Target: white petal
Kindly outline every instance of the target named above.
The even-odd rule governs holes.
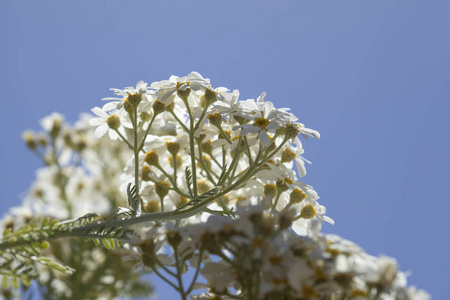
[[[300,177],[302,178],[303,177],[306,175],[306,169],[304,163],[304,161],[300,159],[295,159],[296,166]]]
[[[244,135],[246,135],[250,133],[256,133],[261,130],[260,129],[260,128],[255,126],[249,125],[247,125],[241,132],[241,136]]]
[[[266,93],[264,92],[257,98],[257,102],[263,102],[266,96]]]
[[[111,129],[111,130],[108,131],[109,135],[109,138],[112,140],[116,140],[120,137],[119,136],[116,131]]]
[[[262,130],[261,130],[259,135],[261,143],[261,145],[265,147],[269,146],[270,142],[270,138],[266,131]]]
[[[103,118],[107,118],[108,116],[108,114],[100,108],[99,107],[95,107],[91,109],[92,112],[98,116]]]
[[[105,120],[101,118],[93,118],[89,120],[89,124],[92,126],[99,126],[105,123]]]
[[[98,126],[95,131],[95,133],[94,131],[96,137],[99,138],[100,138],[107,132],[109,128],[107,124],[103,124],[103,125]]]
[[[324,216],[324,221],[325,221],[333,225],[335,224],[335,221],[329,217],[328,216]]]

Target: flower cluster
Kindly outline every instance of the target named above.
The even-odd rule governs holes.
[[[106,104],[92,109],[95,117],[83,115],[74,126],[68,126],[61,115],[55,113],[41,121],[44,133],[25,132],[23,137],[28,147],[41,158],[45,166],[38,170],[36,180],[21,206],[12,209],[0,223],[0,231],[11,230],[29,222],[32,217],[49,217],[53,219],[73,219],[89,213],[102,214],[100,222],[78,227],[73,231],[67,230],[62,237],[75,236],[90,239],[93,233],[113,233],[131,229],[140,236],[117,243],[123,248],[111,252],[73,239],[64,240],[57,236],[49,237],[51,248],[42,254],[78,270],[68,278],[42,266],[35,266],[39,273],[38,288],[44,298],[75,299],[115,299],[119,297],[149,295],[152,289],[143,282],[139,272],[152,271],[177,291],[182,299],[334,299],[428,300],[429,294],[406,285],[406,274],[399,271],[395,260],[387,257],[373,257],[351,242],[336,236],[321,233],[322,223],[327,222],[333,224],[313,187],[299,180],[306,175],[304,152],[300,138],[320,138],[318,131],[307,128],[287,109],[276,109],[264,93],[255,99],[239,100],[239,91],[211,85],[210,80],[193,71],[186,77],[171,76],[168,80],[148,84],[142,81],[134,87],[113,90],[115,97],[105,98]],[[0,298],[13,299],[9,289],[0,288]],[[5,262],[0,255],[0,277]],[[10,279],[5,275],[2,280],[5,285]],[[7,248],[1,239],[0,249]]]
[[[299,236],[288,229],[293,221],[291,212],[272,214],[258,206],[252,206],[247,209],[238,209],[235,220],[219,216],[211,216],[204,224],[191,224],[181,227],[177,227],[170,223],[163,227],[156,227],[149,231],[146,238],[140,245],[140,254],[148,259],[143,260],[143,265],[153,269],[161,267],[167,270],[167,266],[188,264],[203,276],[206,282],[197,284],[192,288],[206,291],[200,294],[192,295],[192,299],[352,299],[356,300],[371,299],[410,299],[421,300],[428,299],[428,294],[413,287],[407,287],[405,273],[399,271],[395,260],[386,256],[375,257],[367,254],[358,245],[334,235]],[[172,255],[162,254],[155,255],[155,250],[164,249],[164,244],[172,248]],[[146,245],[159,245],[150,249]]]
[[[53,219],[71,219],[95,212],[106,217],[115,213],[118,206],[126,206],[126,196],[119,191],[120,177],[129,155],[127,146],[120,142],[105,138],[97,139],[89,122],[91,115],[83,114],[73,127],[66,123],[62,115],[54,113],[41,120],[42,132],[27,131],[22,136],[28,148],[42,160],[44,166],[36,171],[36,179],[20,206],[14,207],[0,221],[0,232],[10,229],[15,230],[39,217],[49,217]],[[73,239],[51,241],[49,249],[42,254],[62,264],[71,266],[78,271],[68,276],[36,262],[32,265],[39,277],[37,281],[38,289],[34,289],[33,293],[39,293],[45,299],[95,299],[99,297],[113,298],[125,295],[148,296],[152,291],[148,283],[140,280],[140,275],[134,270],[133,265],[122,261],[120,253],[113,253],[104,248],[96,247]],[[27,290],[15,291],[0,287],[0,299],[27,299]],[[0,254],[0,277],[4,275],[1,268],[5,262]],[[1,281],[8,281],[6,275]],[[99,288],[102,292],[98,293]]]
[[[294,161],[301,178],[306,174],[305,165],[308,161],[301,156],[304,152],[298,134],[319,138],[319,133],[306,127],[287,109],[276,109],[272,102],[266,101],[265,92],[256,99],[241,101],[237,90],[231,91],[223,87],[213,88],[209,81],[195,71],[185,77],[172,76],[167,80],[148,84],[141,81],[134,87],[113,90],[118,97],[105,98],[108,102],[102,109],[98,107],[91,110],[99,117],[91,120],[91,125],[96,126],[95,134],[99,137],[109,130],[111,139],[122,138],[136,154],[128,160],[123,179],[123,189],[131,182],[138,186],[143,214],[180,209],[197,197],[215,188],[221,190],[207,209],[225,214],[241,206],[260,205],[273,211],[293,209],[298,212],[293,229],[301,235],[312,231],[314,220],[334,222],[325,215],[325,208],[318,203],[318,196],[311,186],[301,183],[293,169]],[[186,221],[195,222],[202,219],[200,214]]]

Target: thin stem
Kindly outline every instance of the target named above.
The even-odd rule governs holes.
[[[52,160],[55,165],[56,165],[58,172],[57,180],[58,184],[58,187],[61,193],[62,200],[63,200],[67,210],[69,219],[70,218],[72,218],[72,211],[73,209],[72,204],[69,200],[67,196],[66,189],[67,181],[69,177],[64,175],[63,172],[62,168],[58,160],[58,156],[56,149],[56,144],[55,140],[52,136],[51,138],[52,156]]]
[[[227,171],[218,183],[218,185],[221,185],[225,183],[225,182],[229,177],[230,173],[234,168],[237,163],[238,163],[240,155],[240,151],[236,150],[236,152],[234,156],[231,164]]]
[[[175,256],[177,273],[176,273],[179,286],[179,291],[183,300],[185,300],[187,295],[184,290],[182,278],[182,272],[180,269],[180,264],[182,263],[179,259],[179,257],[177,247],[174,247],[174,254]]]
[[[249,165],[252,165],[253,163],[251,152],[249,145],[248,140],[246,136],[244,136],[244,140],[246,147],[247,154],[249,161]]]
[[[218,128],[224,139],[226,139],[226,141],[230,144],[232,144],[232,142],[229,138],[228,136],[224,131],[222,127],[223,126],[219,126]]]
[[[159,277],[167,283],[176,290],[179,291],[179,287],[178,287],[173,283],[162,275],[154,266],[151,266],[151,268],[155,273]]]
[[[277,195],[273,204],[272,203],[272,207],[271,211],[273,212],[276,208],[278,202],[282,193],[278,191]]]
[[[156,115],[153,115],[153,116],[149,124],[145,133],[142,141],[140,145],[139,146],[138,151],[142,150],[146,139],[148,135],[150,129],[156,117]]]
[[[200,249],[199,257],[197,266],[196,271],[194,275],[193,279],[189,287],[186,292],[187,295],[189,295],[193,288],[199,274],[201,262],[202,262],[203,249]]]
[[[195,153],[194,126],[194,120],[188,103],[186,98],[185,104],[189,115],[190,122],[189,135],[190,148],[191,164],[192,173],[193,185],[193,195],[195,198],[198,194],[197,187],[197,179],[196,162]]]
[[[130,149],[134,151],[133,148],[134,148],[133,145],[130,144],[127,140],[120,132],[118,129],[115,129],[116,133],[118,133],[119,137],[127,144]]]
[[[215,187],[217,185],[214,179],[211,174],[212,172],[217,178],[217,175],[208,168],[204,162],[203,158],[203,154],[201,148],[201,146],[198,142],[197,144],[199,152],[199,158],[198,160],[200,164],[201,165],[203,170],[205,171],[208,178]]]
[[[187,127],[177,116],[173,111],[170,111],[171,114],[175,119],[182,127],[187,133],[189,133],[189,129]]]
[[[137,107],[133,107],[133,115],[132,120],[134,135],[134,145],[133,149],[134,153],[135,175],[135,185],[137,193],[137,198],[136,202],[138,203],[132,203],[137,207],[133,207],[134,210],[139,212],[144,207],[142,198],[141,198],[139,193],[140,189],[139,174],[139,143],[138,139],[137,118]]]
[[[172,179],[172,175],[171,177],[164,169],[159,166],[155,166],[168,178],[168,180],[172,183],[173,187],[172,189],[178,193],[180,195],[186,198],[190,198],[190,195],[189,195],[185,193],[180,190],[179,189],[177,185],[175,180]]]

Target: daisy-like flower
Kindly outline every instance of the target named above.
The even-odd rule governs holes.
[[[291,145],[287,145],[281,155],[281,162],[285,163],[295,161],[296,166],[300,177],[304,177],[306,174],[305,162],[309,164],[311,164],[312,163],[301,156],[304,152],[304,149],[300,147],[294,147]]]
[[[173,75],[167,80],[152,83],[151,87],[158,91],[156,100],[161,102],[166,105],[170,105],[173,101],[178,91],[184,91],[188,88],[193,90],[197,90],[204,89],[210,86],[209,80],[202,77],[199,73],[195,72],[191,72],[188,76],[182,77],[178,77]]]
[[[113,103],[117,105],[117,109],[122,109],[127,99],[131,96],[139,95],[140,101],[140,106],[142,110],[146,110],[151,107],[151,103],[149,98],[151,98],[153,92],[149,91],[147,87],[148,84],[143,81],[139,81],[135,87],[126,87],[122,90],[123,89],[111,88],[110,90],[114,91],[115,95],[120,96],[122,98],[114,97],[109,97],[101,99],[107,101],[114,100],[110,103]]]
[[[95,118],[92,118],[89,122],[91,126],[97,126],[95,132],[95,136],[100,139],[107,131],[111,140],[118,140],[119,135],[116,131],[122,130],[120,117],[117,115],[110,112],[115,108],[115,103],[107,103],[102,108],[96,107],[90,110],[99,117]]]
[[[285,122],[285,110],[275,109],[271,102],[256,102],[247,100],[247,101],[242,102],[242,110],[235,113],[235,115],[254,122],[235,126],[233,130],[243,129],[241,131],[241,135],[255,134],[259,134],[261,145],[265,147],[269,146],[270,142],[270,137],[268,133],[273,131],[283,126]]]

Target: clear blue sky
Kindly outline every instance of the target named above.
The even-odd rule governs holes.
[[[18,203],[34,178],[34,171],[41,164],[24,146],[19,135],[28,128],[38,129],[38,119],[54,111],[61,112],[74,122],[79,114],[101,104],[100,98],[111,95],[108,88],[134,85],[139,80],[150,82],[166,79],[172,74],[183,76],[194,70],[211,79],[213,85],[240,90],[242,99],[255,98],[264,90],[277,107],[289,107],[307,126],[318,130],[322,136],[320,140],[307,140],[305,157],[313,162],[304,180],[316,188],[336,225],[324,226],[324,231],[335,233],[354,241],[372,254],[385,254],[397,258],[402,269],[413,271],[409,282],[429,291],[435,300],[450,296],[448,212],[449,208],[450,152],[449,98],[450,90],[450,3],[446,1],[391,0],[359,1],[113,1],[24,1],[2,0],[0,4],[0,80],[2,113],[0,123],[3,134],[0,149],[1,213]]]

